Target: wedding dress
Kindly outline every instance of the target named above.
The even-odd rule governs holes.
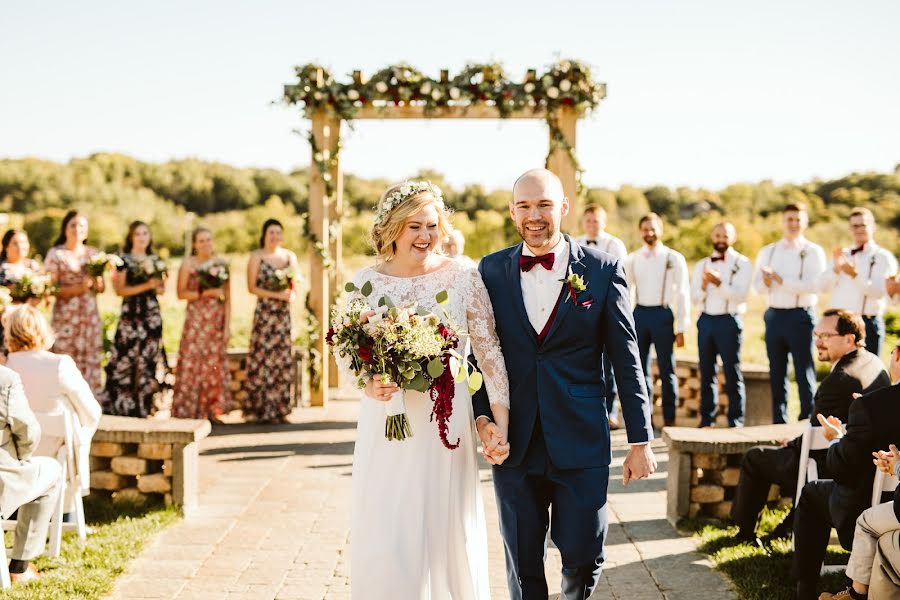
[[[427,394],[405,390],[405,407],[414,436],[398,442],[385,439],[386,404],[362,394],[353,463],[351,532],[351,592],[353,600],[485,600],[490,598],[486,530],[479,478],[472,404],[466,382],[456,384],[447,440],[452,444],[459,440],[459,448],[448,450],[439,439],[436,423],[429,420],[433,403]],[[471,349],[477,359],[491,403],[509,404],[509,388],[505,364],[495,329],[492,305],[478,271],[454,260],[437,271],[423,276],[404,278],[382,275],[370,268],[362,269],[353,280],[359,290],[368,281],[374,288],[367,301],[374,307],[383,295],[399,306],[415,302],[445,319],[442,310],[448,311],[453,323],[469,334],[461,338],[459,352],[466,357]],[[434,296],[445,290],[449,295],[449,302],[439,306]]]

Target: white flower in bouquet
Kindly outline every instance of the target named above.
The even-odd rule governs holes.
[[[547,96],[552,99],[555,99],[559,97],[559,89],[555,87],[550,87],[547,91]]]
[[[572,84],[570,80],[566,79],[565,79],[561,81],[559,85],[559,89],[563,92],[567,92],[571,90]]]

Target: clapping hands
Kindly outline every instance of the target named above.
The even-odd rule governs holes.
[[[895,471],[897,462],[900,461],[900,452],[894,444],[889,445],[889,451],[877,451],[872,453],[874,458],[873,462],[879,470],[889,475],[893,475]]]
[[[817,418],[823,430],[823,434],[826,440],[830,442],[843,437],[844,433],[842,422],[837,417],[831,416],[825,417],[821,413],[817,414]]]

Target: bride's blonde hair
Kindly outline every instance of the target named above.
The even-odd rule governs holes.
[[[440,252],[444,241],[448,236],[450,231],[449,222],[450,212],[445,206],[439,190],[436,186],[430,185],[420,191],[414,190],[405,196],[401,191],[410,186],[426,187],[424,183],[418,184],[403,182],[391,186],[382,195],[376,207],[376,220],[369,235],[379,262],[390,261],[395,255],[396,247],[395,243],[402,233],[406,220],[428,205],[433,203],[438,216],[438,229],[439,237],[434,247],[436,252]],[[397,195],[402,198],[398,204]]]

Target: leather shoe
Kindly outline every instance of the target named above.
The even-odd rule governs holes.
[[[665,421],[664,419],[664,427],[676,426],[675,425],[676,423],[674,419],[668,420],[670,419],[666,419]]]
[[[36,568],[33,564],[30,564],[25,571],[21,573],[10,573],[11,582],[16,583],[25,583],[37,580],[41,577]]]
[[[824,592],[819,596],[819,600],[852,600],[852,596],[851,596],[848,588],[839,592],[833,594],[828,592]]]

